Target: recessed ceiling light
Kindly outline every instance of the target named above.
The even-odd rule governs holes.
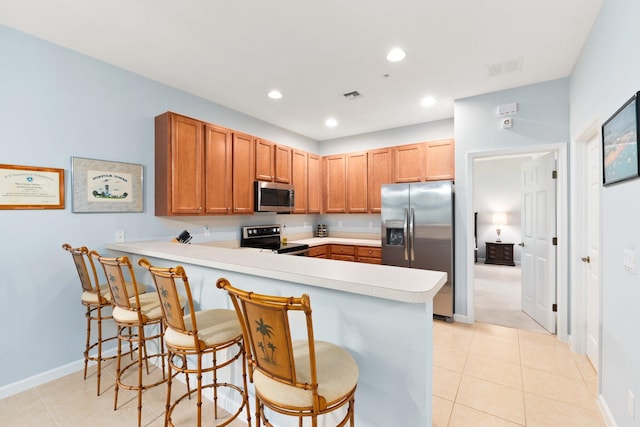
[[[329,118],[325,121],[325,125],[329,127],[333,127],[337,126],[338,123],[336,119],[334,118]]]
[[[406,52],[400,48],[394,48],[389,51],[389,52],[386,57],[387,60],[391,62],[395,62],[402,61],[406,56]]]
[[[425,107],[429,107],[435,105],[436,101],[435,97],[428,95],[430,96],[425,96],[421,101],[421,105]]]
[[[269,97],[273,99],[279,99],[283,96],[281,92],[277,90],[271,90],[268,94]]]

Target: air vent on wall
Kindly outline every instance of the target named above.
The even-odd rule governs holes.
[[[361,96],[361,94],[357,91],[353,91],[348,93],[343,94],[343,95],[346,99],[351,100],[355,99]]]

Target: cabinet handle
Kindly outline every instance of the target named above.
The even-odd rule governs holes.
[[[588,257],[582,257],[581,260],[582,261],[586,263],[590,263],[590,256],[586,256]]]
[[[198,210],[202,210],[204,208],[200,207],[199,206]]]

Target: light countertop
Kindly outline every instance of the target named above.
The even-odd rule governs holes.
[[[223,248],[198,244],[183,244],[166,241],[142,241],[138,242],[109,243],[105,245],[109,249],[135,255],[159,258],[187,264],[191,264],[223,270],[264,277],[386,299],[414,303],[421,303],[431,301],[446,281],[446,273],[433,271],[398,267],[276,254],[252,250]],[[332,243],[349,244],[359,244],[376,247],[375,240],[335,238],[313,238],[295,241],[309,244],[313,246]]]

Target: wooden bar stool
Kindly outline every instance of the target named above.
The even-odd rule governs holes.
[[[103,314],[103,309],[111,309],[111,295],[107,284],[100,285],[96,268],[92,258],[90,257],[88,248],[84,246],[75,248],[66,243],[61,247],[71,254],[79,277],[82,288],[81,302],[86,308],[86,337],[84,355],[84,380],[87,376],[88,361],[97,362],[97,395],[100,395],[101,373],[102,361],[116,358],[116,356],[104,357],[102,353],[104,343],[116,339],[117,335],[103,338],[102,333],[102,321],[111,320],[112,316]],[[96,339],[92,340],[92,322],[96,322]]]
[[[169,368],[165,420],[165,426],[173,426],[172,414],[177,405],[185,398],[191,398],[192,394],[197,393],[197,427],[202,426],[202,389],[212,388],[213,393],[213,407],[216,426],[226,426],[238,417],[246,407],[247,425],[252,424],[248,402],[245,358],[242,340],[242,331],[235,310],[221,309],[211,309],[195,311],[188,278],[182,266],[171,268],[154,267],[144,258],[139,260],[139,264],[151,272],[161,303],[166,328],[164,338],[169,356]],[[222,387],[235,391],[240,395],[242,402],[236,412],[225,418],[219,418],[217,405],[218,391]],[[180,373],[197,375],[197,388],[187,392],[171,401],[173,371]],[[218,381],[218,370],[228,366],[239,360],[242,367],[242,387],[230,383]],[[179,295],[178,286],[184,290],[189,312],[186,316],[178,307]],[[211,383],[203,385],[202,376],[211,372],[213,379]],[[211,357],[212,362],[211,366],[205,366],[202,359],[206,357]],[[217,355],[221,352],[228,354],[224,360],[220,362]],[[195,367],[187,361],[195,359]],[[181,360],[181,364],[176,364],[174,360]]]
[[[256,412],[256,427],[260,426],[261,420],[267,426],[272,426],[265,414],[265,406],[278,413],[297,417],[299,426],[303,426],[303,419],[310,419],[313,427],[317,426],[319,416],[346,406],[345,415],[336,426],[354,425],[354,398],[359,373],[357,364],[351,355],[339,346],[327,342],[314,340],[310,301],[308,295],[304,294],[299,298],[262,295],[234,288],[227,279],[219,278],[216,286],[228,292],[241,322],[249,367],[250,376],[255,388]],[[303,311],[306,321],[306,340],[293,340],[291,335],[289,311]]]
[[[138,426],[141,426],[142,412],[142,391],[166,382],[167,378],[165,371],[165,356],[163,336],[164,331],[162,311],[157,293],[148,293],[144,294],[139,292],[144,286],[138,284],[131,264],[128,257],[109,258],[101,256],[95,251],[91,251],[90,256],[97,259],[103,267],[111,294],[111,299],[113,306],[113,318],[118,328],[118,346],[114,406],[117,410],[118,392],[120,388],[137,391],[138,415]],[[162,378],[156,381],[150,380],[146,385],[143,381],[143,362],[146,368],[146,372],[149,376],[149,358],[160,359]],[[134,344],[138,359],[122,367],[122,342]],[[128,384],[123,381],[124,374],[131,368],[137,368],[137,384]],[[147,353],[147,343],[156,339],[159,343],[157,352],[151,354]],[[157,327],[157,331],[148,336],[144,328]],[[177,310],[181,310],[184,305],[184,301],[178,305]],[[133,288],[133,292],[129,292],[128,282]]]

